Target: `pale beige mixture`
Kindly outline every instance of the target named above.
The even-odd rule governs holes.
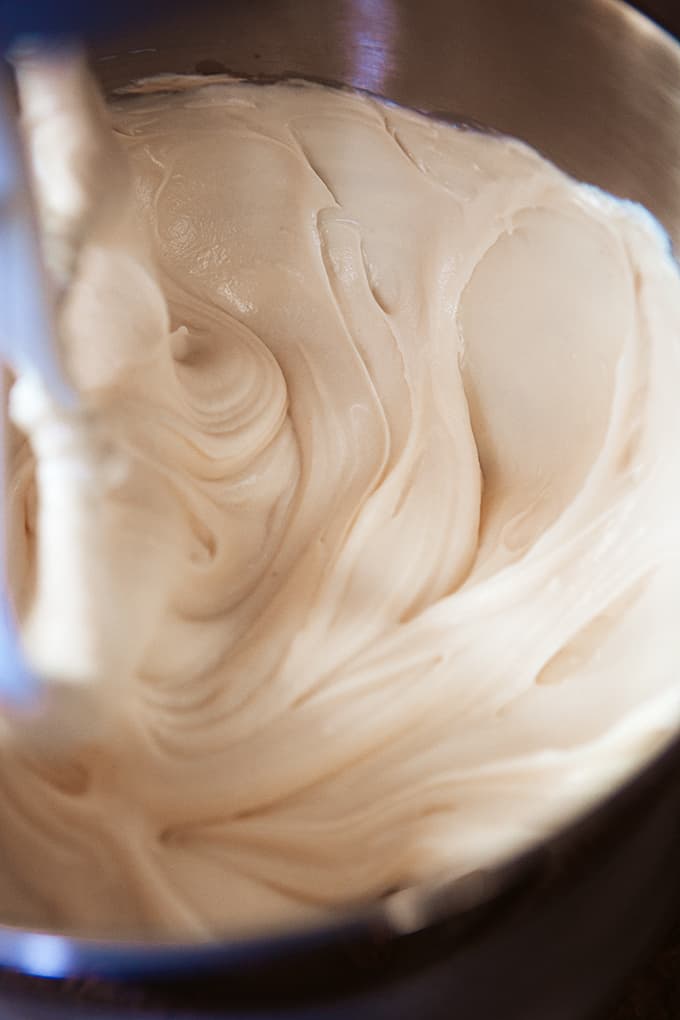
[[[73,734],[51,758],[11,719],[0,723],[0,919],[100,933],[160,933],[189,936],[297,920],[444,872],[462,875],[529,843],[580,810],[661,745],[678,725],[680,710],[680,280],[659,231],[645,214],[576,183],[518,142],[456,129],[363,97],[310,86],[219,83],[199,88],[186,79],[175,92],[126,98],[113,107],[116,141],[103,126],[96,141],[36,106],[31,129],[51,268],[61,292],[60,328],[68,365],[83,394],[87,411],[67,417],[54,408],[33,379],[21,379],[12,394],[12,414],[26,435],[13,457],[14,579],[29,653],[53,684],[56,705],[68,690]]]

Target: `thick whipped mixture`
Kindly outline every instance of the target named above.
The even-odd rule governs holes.
[[[83,396],[84,411],[60,413],[33,379],[19,379],[10,399],[18,436],[13,458],[14,584],[28,650],[76,731],[49,755],[21,723],[0,723],[0,918],[96,933],[197,936],[311,917],[438,874],[465,874],[531,842],[583,808],[662,745],[678,724],[680,711],[680,281],[661,234],[645,214],[576,183],[520,143],[451,127],[358,95],[299,85],[181,82],[174,91],[124,98],[113,109],[115,139],[105,125],[80,136],[52,111],[28,118],[48,254],[60,296],[60,331],[67,365]]]

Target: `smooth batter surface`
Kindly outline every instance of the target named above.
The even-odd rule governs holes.
[[[677,727],[680,708],[680,281],[659,231],[643,213],[577,184],[519,143],[450,127],[363,97],[302,85],[215,84],[199,88],[180,80],[177,92],[123,99],[113,111],[117,143],[103,129],[88,158],[70,165],[90,168],[68,203],[48,172],[40,182],[48,245],[62,289],[61,334],[68,364],[85,397],[87,414],[61,416],[32,380],[18,381],[11,413],[27,435],[14,453],[14,576],[28,650],[59,693],[86,698],[88,722],[78,738],[48,758],[15,722],[0,722],[0,918],[98,933],[203,936],[313,916],[437,874],[464,874],[524,846],[584,807],[659,747]],[[49,153],[55,116],[33,126],[34,159]],[[97,216],[81,214],[98,185]],[[67,244],[72,223],[87,224]]]

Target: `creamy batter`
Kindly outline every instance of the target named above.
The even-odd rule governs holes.
[[[91,933],[196,935],[297,921],[443,873],[464,875],[532,842],[589,804],[662,745],[677,727],[680,708],[680,281],[662,234],[646,214],[575,182],[519,142],[444,125],[364,96],[305,85],[198,84],[188,78],[116,103],[111,133],[94,101],[81,137],[25,90],[47,251],[60,295],[60,331],[66,363],[83,396],[84,410],[61,413],[33,379],[18,379],[10,403],[19,430],[13,457],[13,579],[29,655],[46,676],[70,738],[47,754],[30,727],[9,718],[0,723],[0,918]],[[56,137],[73,139],[69,157],[55,156]]]

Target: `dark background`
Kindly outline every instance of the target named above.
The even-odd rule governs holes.
[[[645,0],[647,1],[633,4],[658,22],[662,24],[676,35],[680,37],[680,0]]]

